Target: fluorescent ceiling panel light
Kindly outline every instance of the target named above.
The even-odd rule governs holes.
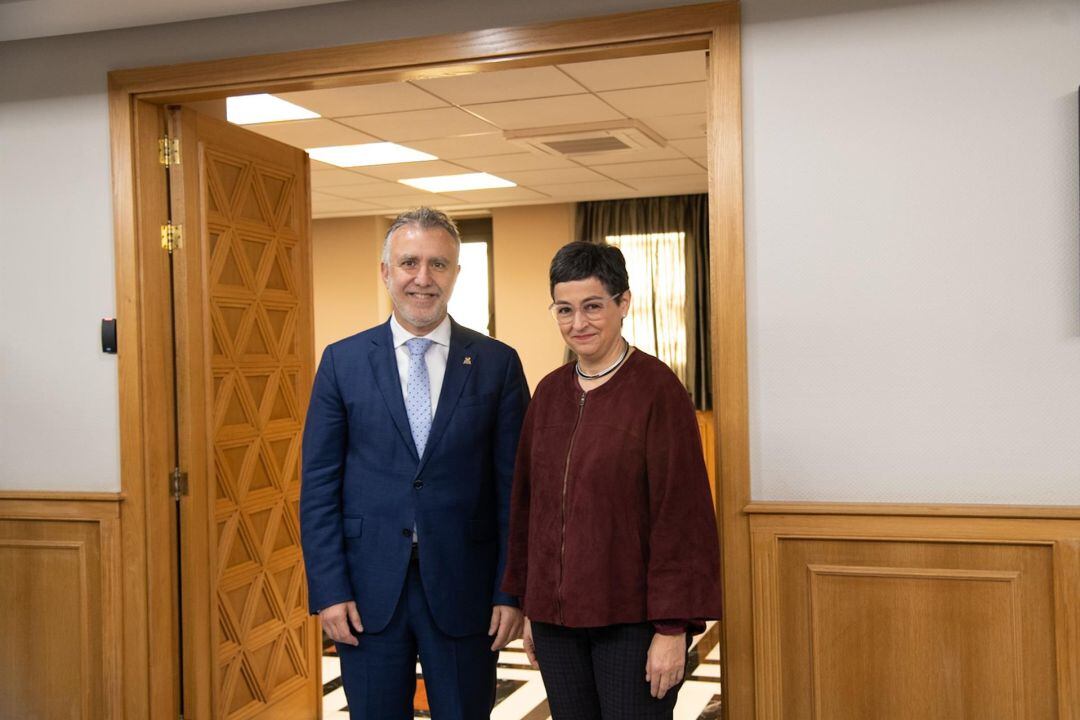
[[[357,167],[437,160],[436,156],[390,142],[380,142],[352,145],[311,148],[306,150],[313,159],[341,167]]]
[[[270,122],[319,118],[319,114],[302,107],[269,94],[256,94],[252,95],[230,97],[226,99],[227,118],[229,122],[241,125]]]
[[[466,173],[451,175],[404,179],[397,181],[410,186],[430,192],[450,192],[515,187],[517,183],[486,173]]]

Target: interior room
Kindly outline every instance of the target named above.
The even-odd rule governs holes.
[[[378,272],[383,240],[394,214],[424,204],[450,213],[462,233],[462,271],[448,309],[457,322],[507,343],[519,352],[530,387],[565,360],[565,346],[549,313],[547,265],[556,250],[569,241],[596,235],[624,247],[635,301],[623,335],[636,347],[662,358],[692,386],[693,362],[687,363],[687,328],[693,335],[693,309],[701,306],[701,288],[686,282],[685,234],[702,228],[686,226],[682,214],[659,207],[694,200],[707,226],[706,91],[706,51],[688,51],[328,89],[242,96],[185,104],[188,108],[306,151],[311,158],[312,255],[315,357],[330,343],[384,321],[392,309]],[[679,719],[720,717],[719,627],[712,626],[694,641],[688,677],[675,714]],[[544,687],[517,642],[501,654],[496,712],[506,718],[545,716]],[[646,198],[636,211],[657,214],[672,237],[659,233],[620,235],[629,225],[606,215],[583,237],[577,229],[578,203]],[[326,641],[323,660],[324,718],[346,718],[347,710],[332,642]],[[430,192],[408,184],[433,177],[474,179],[477,173],[488,174],[480,182],[498,187]],[[222,263],[211,282],[244,282],[242,251]],[[711,397],[701,388],[698,415],[704,446],[712,448]],[[394,157],[358,158],[347,153],[390,145],[408,161],[393,162]],[[418,669],[417,709],[428,710],[422,671]]]
[[[467,305],[452,312],[519,349],[530,386],[567,359],[548,307],[547,262],[603,202],[704,198],[710,220],[707,252],[683,242],[710,273],[685,316],[707,357],[685,348],[687,388],[697,400],[717,512],[723,620],[697,639],[679,717],[860,720],[1074,717],[1080,706],[1080,297],[1080,8],[1074,0],[736,0],[556,0],[489,3],[431,0],[0,1],[0,351],[0,718],[256,717],[277,711],[274,682],[298,694],[287,716],[345,718],[335,667],[303,602],[294,507],[301,403],[325,345],[387,318],[391,309],[377,273],[381,236],[397,211],[428,201],[460,221],[475,279],[462,284]],[[173,205],[166,190],[170,133],[190,110],[300,158],[314,148],[391,143],[425,154],[384,164],[337,164],[312,152],[309,199],[287,211],[311,225],[310,255],[199,234],[201,203],[245,199],[215,168],[208,197],[197,194],[198,145],[176,148],[189,204]],[[515,644],[500,655],[497,719],[547,720],[543,690]],[[268,93],[304,112],[290,119],[228,119],[228,98]],[[234,372],[215,365],[239,340],[260,357]],[[245,212],[285,215],[271,204],[280,187],[265,181]],[[404,183],[474,173],[492,186],[466,188]],[[257,313],[242,305],[254,282],[278,292]],[[236,491],[254,488],[257,506],[236,513]],[[250,443],[244,427],[255,418],[273,433]],[[315,312],[297,313],[290,291],[309,293]],[[202,295],[214,284],[231,300],[216,309]],[[287,371],[268,370],[273,348],[289,356]],[[105,349],[102,327],[114,318],[117,343]],[[221,559],[231,566],[216,587],[208,579]]]

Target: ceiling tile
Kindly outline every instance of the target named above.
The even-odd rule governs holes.
[[[621,193],[635,193],[635,189],[612,180],[600,180],[595,182],[563,183],[551,185],[544,185],[540,184],[531,186],[531,188],[555,198],[570,200],[574,200],[620,194]]]
[[[579,167],[572,162],[559,156],[541,154],[527,152],[511,155],[500,155],[484,157],[474,157],[458,159],[454,162],[479,171],[495,173],[502,172]]]
[[[371,136],[327,119],[304,120],[246,125],[243,128],[299,148],[306,148],[376,142],[377,138]]]
[[[493,128],[487,123],[460,109],[451,107],[434,109],[341,118],[342,123],[384,139],[396,142],[491,132]]]
[[[379,84],[285,93],[276,93],[278,97],[316,112],[327,118],[333,118],[415,110],[440,107],[446,107],[446,103],[424,91],[407,83],[383,83]]]
[[[655,115],[658,109],[662,109],[665,115],[679,115],[706,111],[706,82],[701,82],[610,91],[598,93],[602,99],[630,117],[638,118],[648,115]]]
[[[377,183],[358,185],[327,187],[322,190],[323,194],[353,199],[368,199],[407,194],[411,191],[420,192],[396,182],[384,181],[375,182]]]
[[[344,169],[316,170],[311,171],[311,186],[316,189],[331,187],[360,185],[381,182],[381,180]]]
[[[463,105],[586,93],[586,89],[553,66],[548,66],[466,74],[413,81],[417,85],[430,91],[436,95],[457,105]]]
[[[225,98],[201,101],[184,101],[183,106],[188,109],[193,110],[205,116],[227,121],[227,102]]]
[[[575,162],[589,166],[595,166],[629,162],[641,162],[653,160],[676,159],[684,156],[674,147],[663,147],[661,148],[633,149],[600,153],[583,154],[574,156]]]
[[[705,138],[707,121],[705,112],[691,114],[641,118],[643,122],[669,140],[695,138]]]
[[[706,79],[706,65],[705,52],[700,50],[685,52],[643,56],[560,65],[561,69],[591,90],[600,91],[633,87],[642,87],[685,82],[702,81]]]
[[[503,202],[537,200],[547,199],[544,194],[526,188],[515,187],[511,188],[500,188],[470,191],[459,191],[445,196],[457,202],[476,203]]]
[[[582,190],[571,196],[556,198],[555,201],[560,202],[577,202],[602,201],[646,196],[650,193],[645,193],[629,187],[623,187],[620,189],[589,191]]]
[[[593,95],[575,95],[571,96],[471,105],[467,108],[497,126],[506,129],[517,129],[621,119],[621,114]]]
[[[603,180],[602,176],[586,168],[575,167],[573,168],[531,170],[515,172],[503,172],[502,176],[521,185],[531,186],[543,184],[572,183]]]
[[[467,135],[409,142],[411,147],[432,154],[442,159],[452,159],[522,153],[522,147],[503,139],[501,132]]]
[[[703,178],[707,178],[707,171],[692,161],[693,160],[683,159],[628,163],[601,166],[594,168],[599,172],[611,178],[622,180],[627,180],[633,178],[652,178],[666,176],[691,175],[699,174]]]
[[[639,190],[656,195],[703,193],[708,191],[707,174],[702,174],[627,179],[626,182]]]
[[[695,160],[704,161],[707,157],[707,141],[704,136],[699,138],[692,138],[670,141],[670,145]]]
[[[455,164],[439,160],[364,167],[364,173],[382,179],[395,181],[400,179],[437,176],[458,174],[470,172],[470,170]]]

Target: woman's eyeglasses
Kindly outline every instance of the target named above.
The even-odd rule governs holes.
[[[609,304],[624,294],[622,292],[603,298],[596,298],[587,300],[578,308],[569,303],[561,302],[552,303],[549,307],[549,311],[559,325],[568,325],[572,323],[575,316],[580,311],[587,320],[594,321],[601,319]]]

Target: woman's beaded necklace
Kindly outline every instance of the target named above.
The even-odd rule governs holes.
[[[595,380],[613,373],[625,360],[628,354],[630,347],[629,343],[624,338],[624,348],[618,359],[610,366],[596,374],[586,374],[582,369],[579,360],[575,365],[575,371],[578,377],[587,380]]]

